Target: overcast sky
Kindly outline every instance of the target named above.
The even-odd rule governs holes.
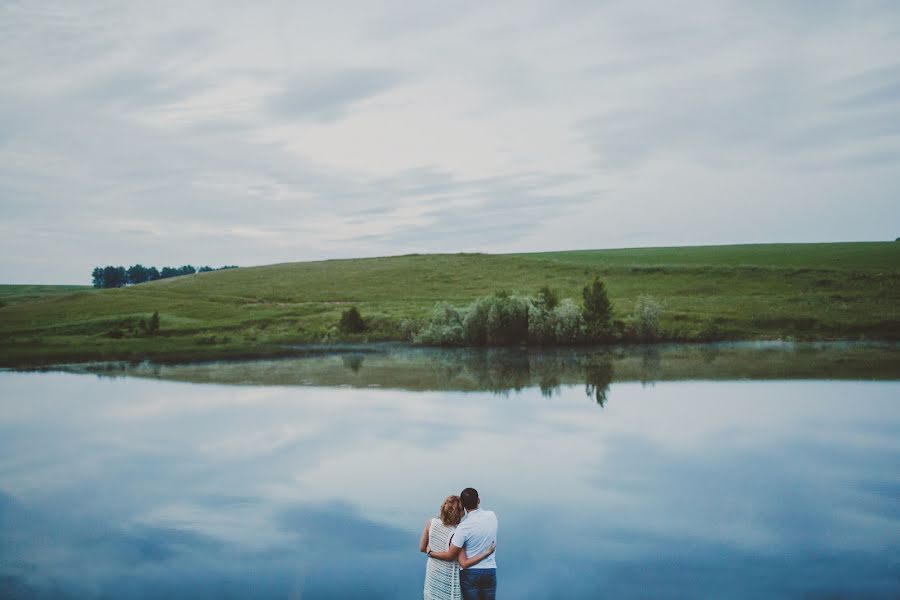
[[[88,283],[94,265],[240,265],[419,252],[482,252],[789,241],[893,240],[900,231],[900,2],[747,0],[743,2],[598,1],[496,2],[146,2],[4,2],[0,9],[0,283]]]

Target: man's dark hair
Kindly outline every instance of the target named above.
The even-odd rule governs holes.
[[[479,500],[478,492],[473,488],[466,488],[461,492],[460,497],[461,501],[464,507],[467,511],[475,510],[478,506]]]

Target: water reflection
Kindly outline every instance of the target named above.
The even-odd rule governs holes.
[[[590,397],[596,398],[597,404],[603,407],[607,400],[607,394],[611,383],[613,379],[613,366],[611,362],[607,360],[599,360],[589,363],[586,367],[585,372],[586,380],[585,393]]]
[[[344,388],[201,385],[147,379],[54,373],[0,373],[0,598],[403,598],[420,596],[424,565],[416,547],[421,526],[446,495],[473,484],[500,518],[500,587],[506,598],[686,597],[771,598],[896,598],[900,592],[900,381],[667,381],[674,358],[663,350],[657,356],[593,354],[580,357],[521,355],[514,369],[482,354],[427,363],[455,385],[493,384],[498,391],[408,391],[362,387],[397,366],[370,352],[354,366],[339,355],[320,359],[357,384]],[[652,380],[629,375],[658,368]],[[728,356],[727,349],[711,360],[717,369]]]
[[[351,353],[341,357],[344,366],[354,373],[358,373],[365,359],[365,355],[357,353]]]
[[[176,365],[112,363],[67,366],[61,369],[71,372],[89,372],[105,377],[133,376],[200,383],[374,387],[411,390],[441,390],[484,391],[505,394],[536,386],[549,398],[564,385],[585,385],[600,404],[606,403],[606,388],[611,382],[637,381],[648,386],[656,382],[679,380],[859,379],[900,380],[900,344],[851,343],[829,344],[757,343],[544,349],[540,351],[521,349],[438,349],[388,345],[373,345],[312,352],[297,358],[275,360],[220,362]]]

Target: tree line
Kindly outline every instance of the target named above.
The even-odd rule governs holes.
[[[225,266],[215,269],[209,266],[203,266],[198,269],[191,265],[186,265],[179,267],[172,267],[166,266],[158,269],[154,266],[146,267],[140,264],[136,264],[129,267],[117,266],[95,267],[92,272],[92,283],[94,288],[115,288],[197,273],[208,272],[218,270],[239,268],[235,266]]]
[[[583,304],[579,305],[572,298],[561,299],[556,291],[544,285],[535,296],[513,295],[505,291],[477,299],[467,306],[457,307],[444,302],[437,304],[431,317],[422,323],[407,324],[412,342],[429,345],[464,346],[570,345],[579,344],[658,340],[663,333],[660,328],[661,304],[650,296],[641,295],[635,305],[634,312],[623,320],[613,319],[613,307],[602,281],[596,278],[582,290]],[[362,320],[346,311],[339,325],[343,332],[357,332],[351,326]]]

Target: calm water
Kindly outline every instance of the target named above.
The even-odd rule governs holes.
[[[900,594],[900,379],[896,348],[834,348],[720,347],[595,354],[346,353],[302,360],[162,367],[105,365],[101,377],[88,373],[0,373],[0,598],[420,598],[425,559],[416,549],[422,526],[446,495],[474,485],[501,521],[497,555],[500,598],[899,598]]]

